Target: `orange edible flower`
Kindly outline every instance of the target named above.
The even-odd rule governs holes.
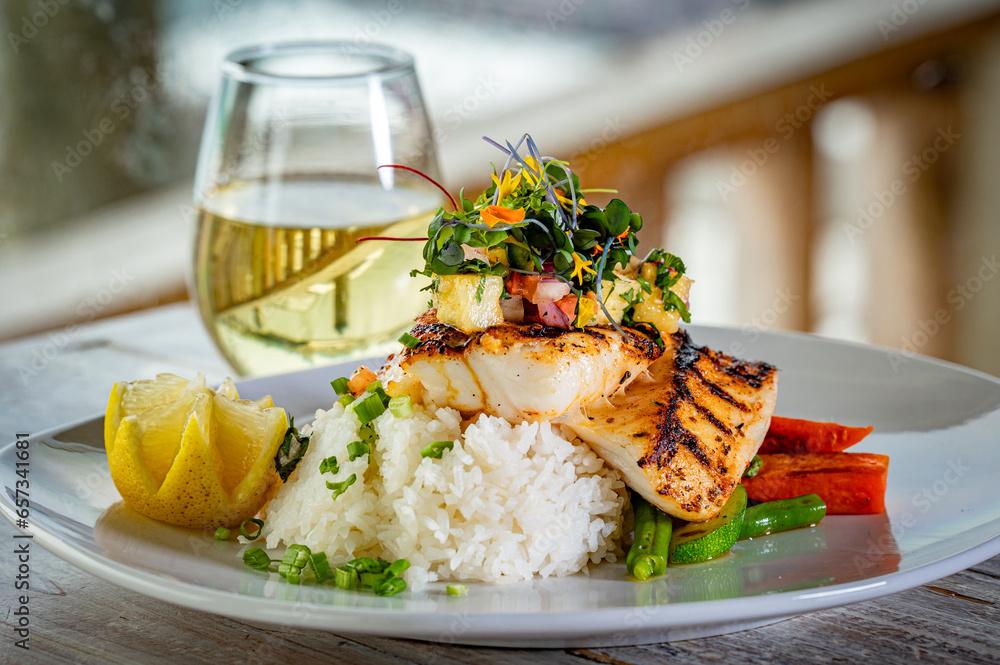
[[[523,221],[525,217],[525,208],[511,209],[496,205],[490,205],[480,211],[480,217],[482,222],[491,228],[497,224],[502,223],[514,224]]]

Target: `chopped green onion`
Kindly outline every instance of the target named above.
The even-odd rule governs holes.
[[[278,574],[287,582],[293,584],[301,584],[301,579],[302,569],[293,565],[284,563],[280,563],[278,567]]]
[[[368,423],[363,425],[359,429],[359,435],[361,440],[373,446],[377,439],[377,435],[375,431],[373,423]]]
[[[358,557],[344,565],[360,572],[367,572],[382,573],[389,567],[389,563],[381,559],[377,559],[370,557]]]
[[[422,457],[428,457],[437,459],[441,458],[445,450],[451,450],[454,446],[454,441],[440,441],[434,442],[422,449],[420,453]]]
[[[349,405],[354,402],[354,397],[349,393],[342,395],[338,398],[337,402],[346,408]]]
[[[398,577],[410,567],[410,562],[405,559],[398,559],[386,568],[385,574],[390,577]]]
[[[264,525],[264,521],[256,518],[251,518],[244,521],[240,526],[240,535],[251,541],[255,540],[260,537]],[[256,529],[252,531],[246,527],[248,523],[255,525]]]
[[[326,481],[326,487],[332,491],[332,499],[336,500],[343,493],[352,485],[356,482],[357,478],[356,474],[352,473],[348,478],[343,481],[337,482]]]
[[[347,450],[349,454],[349,461],[353,461],[359,457],[369,454],[370,450],[368,444],[359,440],[357,441],[353,441],[347,444]]]
[[[365,389],[365,392],[370,393],[374,393],[381,389],[382,389],[382,385],[379,380],[375,380],[368,384]]]
[[[373,589],[377,596],[390,596],[395,595],[405,590],[407,586],[405,581],[401,578],[397,577],[389,577],[378,586]]]
[[[262,548],[256,547],[251,547],[243,551],[242,557],[245,565],[253,569],[265,571],[268,569],[272,561],[266,552]]]
[[[361,587],[374,589],[380,586],[387,578],[387,577],[384,573],[362,572],[359,577]]]
[[[421,344],[421,340],[411,334],[412,333],[407,332],[401,335],[398,339],[399,342],[408,348],[413,349]]]
[[[218,527],[214,533],[214,539],[222,541],[228,541],[231,536],[231,532],[229,528],[223,527]]]
[[[459,597],[468,595],[468,587],[463,584],[448,584],[446,587],[446,592],[448,596]]]
[[[311,550],[307,546],[298,544],[293,544],[288,546],[280,563],[293,566],[300,569],[304,567],[311,559]]]
[[[341,396],[349,394],[349,379],[345,377],[340,377],[331,381],[331,385],[336,394]]]
[[[361,424],[366,424],[374,420],[386,411],[386,407],[382,399],[378,394],[371,393],[366,397],[360,399],[354,403],[353,409]]]
[[[354,569],[344,566],[338,566],[334,571],[334,585],[338,588],[347,590],[356,589],[358,582],[358,574]]]
[[[389,400],[388,407],[393,416],[397,418],[406,418],[411,416],[413,412],[411,398],[407,395],[398,395],[400,396],[393,397]]]
[[[335,474],[339,472],[339,465],[336,456],[330,456],[321,461],[319,467],[320,473],[330,473]]]
[[[325,552],[316,552],[311,555],[310,563],[315,574],[316,581],[320,583],[324,583],[330,580],[334,577],[334,572],[329,563]]]

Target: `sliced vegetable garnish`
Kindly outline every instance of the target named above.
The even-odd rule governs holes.
[[[763,461],[760,455],[754,455],[749,464],[744,472],[743,477],[751,478],[756,476],[760,471],[762,467]]]
[[[388,566],[385,570],[386,575],[391,576],[398,577],[410,567],[410,562],[405,559],[398,559]]]
[[[322,584],[333,579],[334,572],[328,561],[327,556],[324,552],[315,552],[312,553],[310,562],[317,582]]]
[[[681,564],[696,563],[713,559],[728,552],[737,541],[740,535],[747,503],[747,494],[742,485],[737,485],[731,497],[723,507],[718,516],[705,522],[691,522],[679,527],[673,531],[670,548],[670,562]]]
[[[468,587],[463,584],[446,584],[446,595],[454,597],[462,597],[468,595]]]
[[[454,446],[454,441],[438,441],[430,444],[422,449],[420,453],[422,457],[429,458],[441,459],[445,450],[451,450]]]
[[[229,540],[231,537],[231,532],[229,528],[223,527],[218,527],[214,533],[214,537],[216,540],[225,541]]]
[[[281,560],[282,563],[299,568],[304,567],[310,561],[311,551],[309,547],[299,544],[293,544],[288,546]]]
[[[352,473],[347,479],[339,482],[334,482],[326,481],[326,487],[332,491],[332,499],[335,500],[346,491],[351,486],[356,482],[357,478],[356,474]]]
[[[379,586],[387,577],[384,573],[366,572],[361,572],[359,575],[359,583],[362,588],[369,588],[373,589]]]
[[[358,433],[361,440],[373,446],[377,439],[377,435],[373,423],[368,423],[361,426]]]
[[[398,339],[399,342],[408,348],[412,349],[415,348],[421,344],[421,342],[419,339],[408,332],[401,335]]]
[[[388,408],[394,417],[399,418],[405,418],[410,417],[413,413],[412,402],[409,395],[401,395],[390,398]]]
[[[272,560],[267,552],[258,547],[247,548],[242,555],[245,564],[251,568],[266,572],[277,562],[276,570],[284,581],[291,584],[330,584],[346,590],[369,589],[378,595],[395,595],[406,589],[406,582],[399,576],[411,565],[404,558],[391,562],[370,557],[361,557],[333,568],[324,552],[312,552],[309,547],[299,544],[292,544],[287,547],[281,560]]]
[[[264,521],[257,518],[251,518],[244,521],[240,526],[239,535],[251,541],[255,540],[260,537],[264,525]]]
[[[370,557],[359,557],[350,561],[345,565],[354,569],[360,572],[370,572],[381,573],[389,567],[389,562],[383,560]]]
[[[253,569],[266,571],[271,566],[272,561],[268,554],[262,549],[258,547],[251,547],[244,550],[242,557],[245,565]]]
[[[335,474],[339,473],[339,468],[338,461],[336,456],[330,456],[321,461],[319,467],[320,473],[330,473]]]
[[[403,592],[407,587],[406,581],[399,577],[388,577],[378,586],[374,588],[375,594],[381,596],[391,596]]]
[[[349,456],[349,461],[353,461],[362,456],[369,454],[370,450],[369,445],[365,442],[359,440],[353,441],[347,444],[347,449]]]
[[[740,534],[740,539],[753,538],[783,531],[817,525],[826,516],[826,505],[820,496],[813,493],[799,497],[765,502],[747,508]]]
[[[338,403],[346,408],[346,407],[354,402],[354,398],[352,394],[348,393],[340,396],[337,401]]]
[[[331,381],[331,386],[337,395],[341,396],[349,394],[349,379],[346,377],[340,377]]]
[[[340,589],[351,590],[357,588],[359,581],[358,573],[355,569],[345,566],[338,566],[334,571],[334,585]]]
[[[376,393],[370,393],[365,397],[361,398],[353,403],[353,409],[361,424],[366,424],[374,420],[384,413],[386,409],[385,404],[380,396]]]

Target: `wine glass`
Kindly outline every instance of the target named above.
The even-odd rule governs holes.
[[[271,373],[385,352],[427,304],[419,281],[408,274],[421,264],[421,242],[358,240],[370,236],[420,239],[442,199],[428,183],[406,172],[378,166],[400,162],[436,178],[438,169],[431,131],[411,56],[392,47],[346,42],[303,42],[262,45],[238,50],[226,57],[205,125],[194,188],[197,223],[192,289],[204,322],[220,349],[239,374],[250,375]]]

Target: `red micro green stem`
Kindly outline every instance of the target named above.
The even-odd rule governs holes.
[[[381,236],[365,236],[357,239],[357,243],[369,241],[414,241],[425,242],[430,238],[426,237],[417,237],[413,238],[407,237]]]
[[[439,183],[435,179],[415,168],[399,164],[384,164],[378,166],[377,169],[386,168],[392,168],[404,170],[416,174],[431,183],[443,193],[444,193],[456,211],[459,207],[456,201],[450,193]]]

